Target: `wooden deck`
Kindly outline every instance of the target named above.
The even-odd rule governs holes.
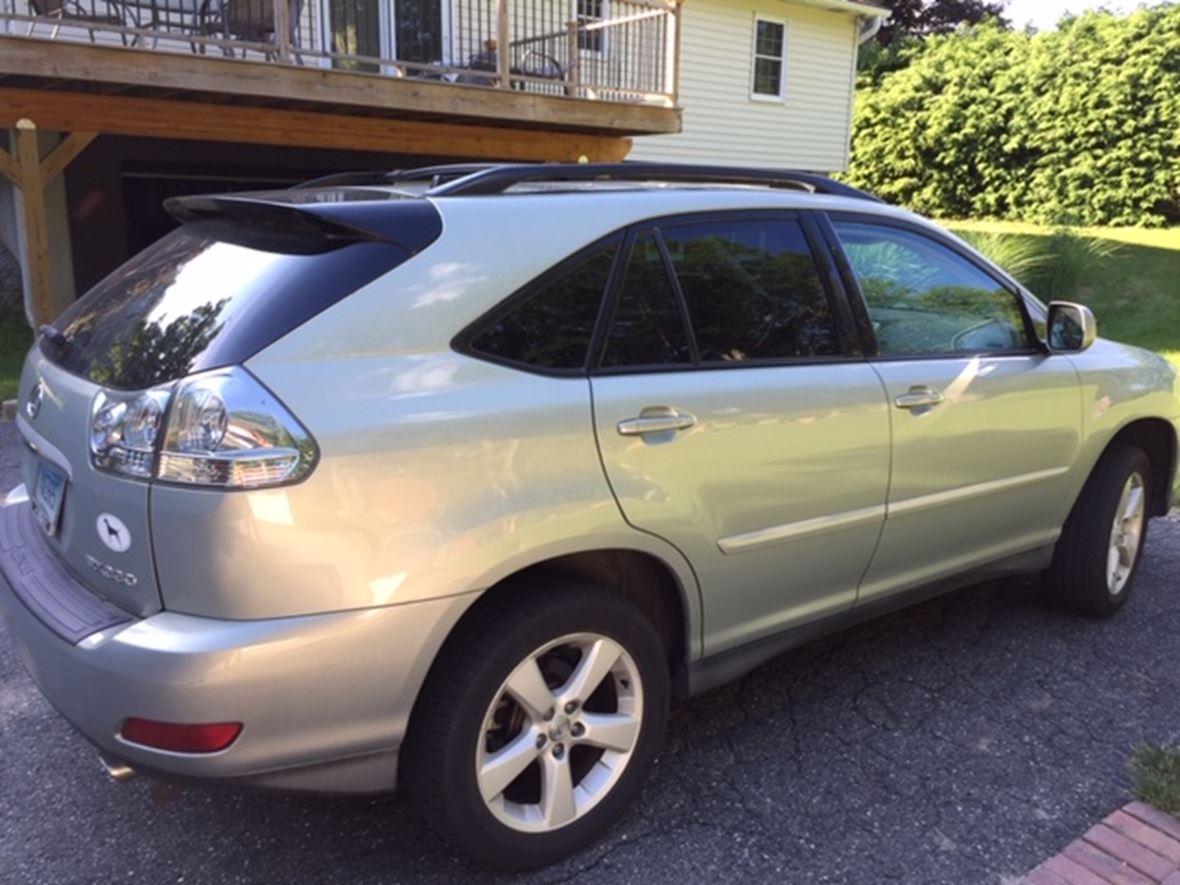
[[[680,110],[657,105],[603,101],[375,74],[78,43],[10,35],[0,37],[0,126],[10,127],[15,120],[28,116],[42,128],[159,135],[161,126],[176,138],[176,125],[194,131],[187,137],[284,144],[299,143],[329,147],[363,144],[366,149],[404,151],[400,137],[425,138],[429,131],[407,123],[445,123],[429,152],[469,157],[471,144],[453,142],[461,127],[507,130],[496,149],[502,159],[577,159],[578,145],[589,146],[592,155],[609,140],[680,131]],[[316,131],[315,116],[320,114],[322,126],[336,134],[329,144]],[[236,125],[238,117],[256,121],[258,131],[251,135]],[[487,132],[475,131],[470,136],[486,143]],[[215,108],[225,107],[224,119],[219,120]],[[247,109],[252,112],[241,116],[234,109]]]
[[[304,66],[4,35],[0,37],[0,129],[13,130],[13,152],[0,148],[0,174],[20,189],[25,262],[38,323],[54,316],[45,188],[93,138],[104,134],[282,146],[299,146],[471,159],[546,161],[620,160],[630,151],[630,135],[678,131],[680,111],[667,107],[605,101]],[[68,134],[67,139],[44,157],[38,148],[38,129]]]

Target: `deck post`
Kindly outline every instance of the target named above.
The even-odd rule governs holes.
[[[498,85],[502,88],[511,88],[511,57],[509,13],[508,4],[509,0],[496,0],[497,28],[497,53]]]
[[[671,56],[671,66],[670,87],[672,106],[679,107],[679,99],[681,62],[682,21],[683,9],[683,0],[673,0],[672,11],[672,34],[673,44]]]
[[[49,244],[49,231],[46,189],[97,136],[94,132],[76,132],[68,135],[42,158],[36,124],[27,117],[15,121],[13,154],[0,148],[0,175],[14,183],[21,196],[22,239],[20,260],[26,280],[28,310],[35,325],[51,321],[56,314]]]
[[[25,272],[28,276],[28,288],[31,317],[34,328],[53,319],[52,277],[49,256],[48,231],[44,186],[36,125],[30,119],[22,118],[16,122],[15,143],[17,181],[21,196]]]
[[[291,17],[291,5],[290,0],[274,0],[274,36],[278,61],[285,63],[290,63],[292,54],[291,49],[292,22]]]
[[[567,22],[567,47],[568,59],[566,75],[566,94],[574,97],[578,96],[580,74],[579,67],[579,47],[578,43],[579,23],[576,19]]]

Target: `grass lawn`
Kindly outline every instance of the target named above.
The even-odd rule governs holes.
[[[1087,277],[1074,292],[1052,295],[1087,304],[1096,314],[1100,334],[1104,337],[1156,350],[1180,368],[1180,226],[1163,229],[1113,228],[1072,229],[1070,233],[1114,244],[1115,254],[1097,261]],[[1047,243],[1054,231],[1029,224],[1001,222],[946,222],[947,226],[959,233],[973,231],[1005,234]],[[1029,288],[1045,299],[1034,281],[1028,281]]]
[[[1171,815],[1180,815],[1180,749],[1142,745],[1135,750],[1129,765],[1133,793],[1143,801]]]
[[[20,371],[26,354],[32,342],[32,334],[22,316],[0,313],[0,401],[14,398],[16,394]]]

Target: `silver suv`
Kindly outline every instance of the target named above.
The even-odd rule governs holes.
[[[25,480],[0,509],[0,603],[23,659],[49,700],[97,747],[113,773],[336,793],[406,790],[429,822],[462,851],[501,868],[546,864],[592,841],[625,811],[658,754],[671,698],[705,691],[812,637],[972,581],[1038,572],[1051,599],[1092,616],[1111,616],[1128,599],[1149,519],[1165,513],[1174,495],[1179,406],[1175,372],[1155,354],[1095,338],[1093,316],[1077,304],[1043,305],[1008,275],[939,227],[831,181],[801,174],[692,167],[583,165],[432,169],[386,176],[347,176],[283,193],[173,200],[179,229],[108,277],[41,334],[23,369],[19,410]]]

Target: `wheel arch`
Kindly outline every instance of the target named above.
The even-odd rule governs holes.
[[[1171,422],[1160,418],[1140,418],[1127,423],[1118,430],[1103,449],[1099,461],[1115,446],[1121,444],[1131,444],[1143,450],[1150,460],[1152,467],[1151,497],[1149,516],[1165,516],[1169,509],[1171,491],[1176,469],[1177,451],[1176,431]]]
[[[420,687],[408,720],[409,728],[413,729],[416,715],[441,659],[461,642],[467,624],[484,616],[484,612],[512,597],[514,593],[539,581],[565,578],[591,583],[606,592],[617,593],[635,604],[653,625],[664,644],[674,691],[681,695],[687,685],[687,664],[694,651],[693,636],[699,636],[699,626],[689,593],[696,593],[695,587],[685,587],[673,566],[653,553],[631,548],[611,547],[560,554],[534,562],[503,577],[479,594],[452,626],[439,645]]]

